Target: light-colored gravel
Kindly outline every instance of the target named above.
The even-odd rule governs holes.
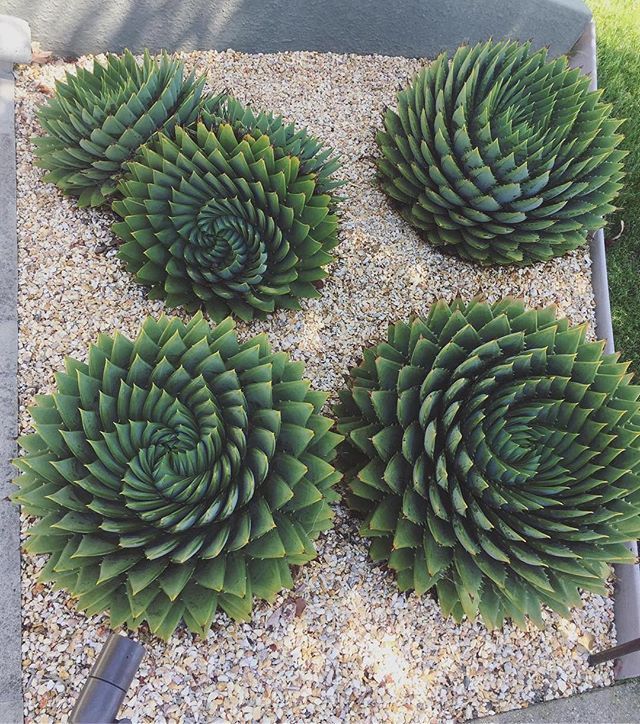
[[[442,618],[432,598],[398,595],[392,577],[370,562],[351,518],[339,507],[335,529],[320,541],[318,560],[300,570],[294,592],[284,592],[272,607],[259,606],[251,624],[238,625],[220,615],[205,642],[179,630],[166,645],[142,633],[148,651],[124,713],[138,722],[285,721],[405,722],[463,720],[612,683],[611,668],[588,669],[587,647],[603,648],[614,642],[612,599],[588,594],[569,622],[547,613],[545,629],[487,631],[481,623],[457,625]],[[342,154],[348,200],[342,204],[342,243],[320,299],[309,302],[300,313],[279,312],[266,321],[239,327],[242,334],[266,329],[274,345],[305,361],[313,386],[336,392],[348,367],[356,362],[363,344],[382,336],[388,322],[415,312],[424,313],[436,297],[517,294],[536,306],[553,302],[574,322],[594,321],[588,250],[583,250],[541,266],[524,269],[480,269],[432,250],[393,211],[374,181],[374,133],[385,105],[393,103],[395,91],[423,64],[417,60],[308,53],[249,55],[229,51],[184,54],[188,66],[207,72],[213,89],[231,88],[241,98],[305,124]],[[20,360],[19,365],[21,425],[26,430],[30,422],[26,408],[35,393],[52,390],[52,376],[67,354],[82,358],[99,331],[135,334],[144,315],[160,313],[161,303],[148,301],[117,260],[108,212],[83,210],[41,181],[41,172],[32,165],[31,135],[40,131],[34,113],[68,65],[54,63],[20,69],[17,89]],[[44,559],[23,558],[24,673],[25,705],[28,721],[65,721],[78,687],[107,636],[104,617],[87,618],[76,612],[69,597],[35,581]]]

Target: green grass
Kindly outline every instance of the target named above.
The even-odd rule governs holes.
[[[596,20],[599,84],[604,90],[604,99],[613,104],[613,115],[626,119],[621,129],[625,136],[623,147],[630,152],[625,161],[626,175],[623,189],[617,201],[619,211],[610,217],[605,236],[615,236],[620,228],[620,222],[624,221],[624,234],[608,248],[607,254],[615,343],[623,357],[633,361],[635,372],[640,373],[640,0],[587,0]]]

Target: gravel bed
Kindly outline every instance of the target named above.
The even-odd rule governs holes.
[[[258,606],[251,624],[235,624],[220,613],[206,640],[198,640],[181,628],[166,645],[141,631],[147,653],[123,714],[138,722],[340,721],[400,722],[464,720],[613,683],[611,666],[588,669],[586,651],[615,643],[612,598],[585,594],[584,605],[568,622],[546,611],[546,629],[506,627],[491,633],[480,623],[444,621],[433,598],[398,594],[392,576],[370,562],[351,516],[338,506],[335,529],[319,541],[319,559],[299,570],[295,592],[284,592],[273,606]],[[522,269],[481,269],[432,250],[399,218],[377,186],[374,179],[375,133],[385,104],[393,104],[395,92],[425,61],[400,58],[309,53],[250,55],[229,51],[181,54],[189,67],[208,72],[212,89],[230,88],[241,98],[305,124],[343,156],[347,200],[341,205],[341,245],[320,299],[305,304],[301,312],[278,312],[266,321],[239,326],[241,336],[266,329],[274,346],[304,361],[313,386],[335,392],[365,343],[381,338],[389,321],[427,311],[434,298],[483,294],[491,301],[507,293],[522,296],[532,305],[555,303],[574,323],[595,321],[587,247],[548,264]],[[68,354],[82,358],[98,332],[135,334],[145,314],[160,314],[162,303],[148,300],[119,263],[108,211],[82,210],[41,180],[41,171],[32,165],[31,135],[41,132],[34,113],[70,64],[56,62],[19,69],[17,82],[19,290],[20,341],[19,374],[21,428],[29,429],[28,407],[35,393],[52,391],[53,375]],[[67,595],[35,581],[44,558],[23,557],[23,641],[25,712],[28,721],[66,721],[70,704],[109,631],[104,616],[86,620]]]

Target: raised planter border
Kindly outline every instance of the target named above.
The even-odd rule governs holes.
[[[310,51],[420,57],[434,57],[445,48],[454,48],[465,42],[477,43],[490,35],[533,42],[534,47],[549,46],[553,55],[567,52],[577,40],[591,15],[583,0],[450,0],[436,2],[425,0],[398,0],[393,3],[376,0],[362,2],[290,0],[183,0],[179,3],[156,0],[115,0],[99,3],[94,0],[3,0],[4,11],[22,17],[31,24],[35,38],[42,43],[43,49],[62,56],[106,52],[121,52],[127,47],[137,53],[144,49],[178,51],[231,48],[240,52],[269,53],[288,51]]]
[[[614,618],[618,643],[623,643],[640,636],[640,566],[636,564],[615,565]],[[607,272],[604,232],[601,228],[593,237],[590,244],[592,264],[592,285],[595,299],[596,331],[598,338],[606,340],[605,351],[614,352],[614,342]],[[597,89],[597,61],[595,21],[592,19],[570,54],[570,64],[575,67],[580,67],[591,79],[591,89]],[[616,660],[614,673],[617,680],[640,676],[640,651]],[[638,555],[638,544],[634,542],[628,545],[634,554]]]
[[[14,88],[13,63],[29,62],[31,37],[28,24],[20,19],[0,14],[0,307],[0,651],[3,655],[0,670],[0,722],[11,724],[23,722],[22,669],[20,547],[20,521],[18,508],[9,499],[15,471],[11,463],[17,452],[16,440],[18,429],[17,367],[18,360],[17,261],[16,159]]]
[[[0,579],[4,584],[0,590],[0,609],[3,615],[0,630],[0,649],[3,653],[3,666],[0,670],[0,722],[22,722],[23,714],[21,677],[21,614],[20,585],[19,518],[16,508],[7,499],[13,475],[10,460],[15,456],[18,412],[17,389],[17,246],[16,223],[16,177],[13,62],[27,62],[26,57],[5,57],[0,57],[0,168],[4,169],[0,177],[0,257],[3,261],[0,271],[0,472]],[[640,565],[616,565],[616,585],[614,599],[614,612],[618,643],[640,636]],[[594,292],[597,336],[606,341],[606,351],[613,352],[614,345],[607,276],[604,234],[601,229],[593,237],[590,244],[592,263],[592,284]],[[591,88],[597,88],[597,68],[595,24],[592,19],[570,53],[570,65],[581,68],[591,78]],[[640,652],[616,661],[615,676],[617,680],[640,676]],[[25,38],[30,41],[28,24],[24,23]],[[0,52],[2,48],[2,26],[0,22]],[[637,554],[637,543],[629,546]]]

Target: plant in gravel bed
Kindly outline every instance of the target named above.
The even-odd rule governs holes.
[[[609,562],[631,562],[633,558],[623,543],[640,535],[640,387],[631,384],[626,364],[618,362],[618,355],[603,354],[603,342],[586,342],[586,326],[571,327],[566,319],[556,319],[554,306],[537,311],[510,297],[491,305],[477,300],[434,303],[427,317],[390,325],[387,341],[365,350],[362,363],[351,371],[350,386],[341,392],[337,413],[339,431],[346,436],[345,453],[351,469],[347,503],[366,517],[360,533],[371,538],[370,556],[395,570],[400,590],[413,589],[419,594],[434,588],[443,614],[473,619],[479,613],[490,628],[500,626],[506,616],[523,625],[528,616],[542,626],[540,603],[568,617],[570,606],[581,605],[580,588],[604,594]]]
[[[292,362],[286,353],[272,351],[264,334],[239,343],[230,318],[212,328],[197,314],[187,325],[175,318],[147,319],[134,342],[117,333],[113,338],[102,334],[89,351],[87,364],[68,358],[65,371],[56,375],[57,392],[37,397],[31,411],[36,431],[19,439],[25,454],[14,462],[23,473],[15,480],[19,490],[15,497],[28,513],[42,519],[30,528],[26,549],[35,554],[50,554],[41,578],[71,592],[88,615],[109,610],[112,626],[136,627],[145,620],[155,634],[168,639],[182,618],[190,630],[205,636],[218,606],[234,619],[246,620],[251,614],[253,595],[271,601],[279,590],[292,587],[290,565],[303,564],[316,556],[313,540],[332,524],[329,503],[338,498],[332,487],[340,477],[330,463],[340,436],[330,430],[332,422],[319,413],[327,395],[310,389],[300,362]]]
[[[376,135],[382,154],[378,167],[383,189],[399,204],[402,216],[420,230],[431,244],[481,264],[528,264],[561,255],[583,244],[588,232],[604,226],[603,216],[613,210],[612,202],[621,186],[623,151],[617,148],[623,136],[616,132],[621,122],[610,117],[610,105],[600,101],[600,92],[589,91],[589,79],[577,69],[568,69],[565,57],[549,61],[545,49],[533,52],[528,43],[490,42],[458,48],[450,61],[445,53],[418,74],[414,81],[398,95],[397,111],[387,110],[384,119],[385,130]]]
[[[55,96],[39,109],[39,119],[47,135],[34,138],[38,165],[48,170],[44,179],[57,185],[64,193],[79,196],[79,206],[99,206],[114,192],[124,164],[134,156],[140,146],[147,141],[160,129],[171,130],[175,124],[191,124],[198,116],[205,76],[195,79],[193,73],[184,79],[182,63],[172,60],[164,52],[156,62],[146,51],[140,65],[128,50],[123,56],[107,55],[105,65],[95,60],[92,70],[78,68],[75,75],[67,73],[66,82],[57,82]],[[208,101],[213,108],[219,97]]]
[[[211,317],[219,320],[231,313],[245,320],[262,317],[278,308],[299,309],[299,297],[319,297],[315,283],[328,275],[324,267],[334,259],[330,252],[337,244],[337,219],[331,190],[340,183],[329,178],[337,165],[315,139],[270,115],[253,113],[232,100],[221,106],[222,117],[203,111],[204,120],[191,129],[176,127],[171,135],[160,134],[142,147],[136,161],[128,164],[129,176],[118,186],[123,198],[113,203],[113,210],[123,218],[112,229],[123,241],[119,253],[138,282],[151,286],[150,297],[164,299],[169,307],[183,306],[191,312],[203,306]]]
[[[209,128],[218,128],[225,123],[231,125],[239,139],[248,134],[258,140],[263,134],[268,136],[273,146],[279,149],[279,153],[295,156],[299,159],[302,173],[314,175],[318,192],[328,192],[340,188],[344,182],[333,175],[341,167],[331,148],[325,148],[319,140],[308,133],[307,128],[296,128],[295,123],[289,123],[282,117],[271,112],[255,111],[249,106],[244,105],[233,96],[227,95],[211,97],[204,100],[201,115],[203,123]]]

